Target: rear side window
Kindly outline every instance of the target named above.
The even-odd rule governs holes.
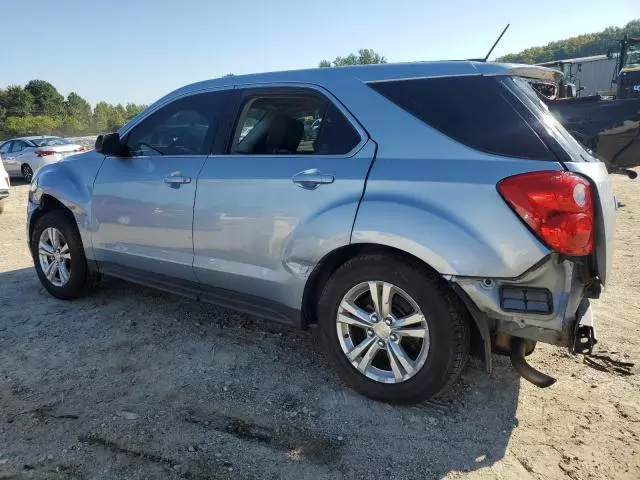
[[[514,107],[512,102],[516,101],[512,94],[494,77],[473,76],[461,76],[423,79],[416,79],[370,83],[369,86],[417,118],[450,137],[472,148],[496,155],[541,160],[556,161],[556,157],[537,134]]]
[[[360,141],[360,136],[343,114],[327,99],[316,94],[307,94],[300,90],[291,93],[281,90],[277,93],[250,97],[244,102],[242,112],[236,126],[230,153],[248,155],[316,155],[345,154],[351,151]]]

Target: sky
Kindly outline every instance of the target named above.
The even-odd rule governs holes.
[[[483,57],[508,22],[511,26],[494,52],[491,58],[580,34],[599,31],[608,26],[621,26],[640,16],[640,0],[582,0],[577,2],[518,0],[291,0],[252,0],[0,0],[3,21],[0,27],[0,88],[37,79],[49,80],[64,96],[73,90],[93,104],[103,100],[112,103],[149,103],[185,84],[233,73],[238,74],[315,67],[320,60],[343,56],[362,48],[372,48],[392,62]]]

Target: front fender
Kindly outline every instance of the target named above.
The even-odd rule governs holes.
[[[34,177],[30,188],[28,212],[28,221],[29,231],[31,231],[31,221],[37,211],[43,207],[44,199],[48,196],[53,197],[71,211],[74,217],[84,245],[87,258],[93,258],[93,251],[91,247],[92,217],[92,193],[94,181],[105,156],[92,151],[84,154],[74,156],[67,160],[43,166]]]

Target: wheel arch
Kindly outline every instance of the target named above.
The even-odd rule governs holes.
[[[427,273],[440,279],[442,284],[459,300],[460,306],[468,313],[468,317],[473,320],[469,322],[471,338],[471,351],[481,358],[490,369],[491,362],[490,357],[492,350],[486,348],[486,333],[488,326],[484,323],[484,319],[470,310],[465,298],[461,298],[459,292],[440,274],[430,265],[423,260],[403,250],[385,245],[372,243],[356,243],[340,247],[326,254],[316,266],[310,275],[305,285],[302,302],[302,323],[304,327],[317,323],[317,305],[324,286],[329,279],[340,266],[351,259],[363,253],[383,253],[392,256],[399,256],[420,266]]]
[[[71,220],[74,226],[78,229],[77,221],[72,211],[63,203],[51,194],[43,193],[40,198],[39,207],[32,214],[29,224],[28,235],[29,244],[31,245],[32,236],[35,226],[40,218],[47,213],[54,211],[61,211],[65,216]]]
[[[38,216],[53,209],[60,209],[73,219],[73,223],[79,233],[88,260],[93,259],[93,254],[91,246],[91,210],[92,198],[91,187],[102,158],[83,157],[83,161],[63,161],[43,166],[35,175],[30,188],[29,199],[29,232],[31,236],[32,229]]]

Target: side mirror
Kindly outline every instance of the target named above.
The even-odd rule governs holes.
[[[100,153],[111,156],[128,156],[128,148],[122,143],[118,133],[116,132],[98,136],[95,143],[95,150]]]

